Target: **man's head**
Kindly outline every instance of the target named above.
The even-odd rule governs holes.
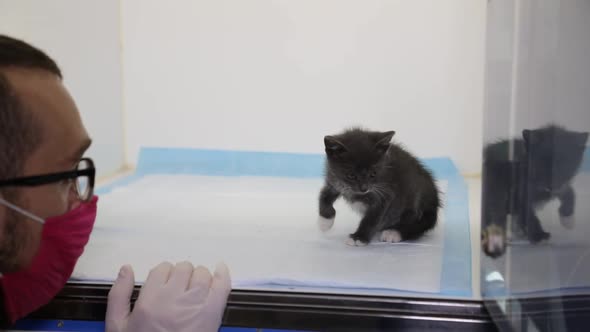
[[[22,41],[0,35],[0,181],[21,177],[38,175],[73,170],[90,144],[90,140],[81,120],[75,103],[63,85],[61,71],[55,62],[43,52]],[[0,273],[19,269],[28,265],[38,249],[41,235],[42,225],[9,208],[0,204]],[[79,204],[71,180],[32,187],[0,187],[1,198],[44,219],[63,214]]]

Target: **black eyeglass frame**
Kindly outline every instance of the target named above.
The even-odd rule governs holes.
[[[80,197],[81,195],[78,188],[76,188],[79,198],[84,201],[90,200],[93,195],[94,190],[96,169],[95,170],[94,162],[89,158],[82,158],[78,163],[76,167],[83,162],[88,162],[88,168],[81,170],[75,169],[77,170],[63,172],[44,174],[17,178],[5,180],[0,180],[0,187],[21,187],[19,186],[31,187],[55,183],[64,180],[76,179],[83,176],[88,177],[88,185],[89,187],[87,197]]]

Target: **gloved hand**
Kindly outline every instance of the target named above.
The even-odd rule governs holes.
[[[187,261],[174,266],[169,263],[162,263],[150,271],[147,279],[140,292],[133,310],[130,314],[130,299],[134,285],[134,274],[130,266],[122,266],[118,277],[109,293],[106,317],[106,332],[190,332],[216,332],[220,327],[223,314],[231,288],[231,284],[228,267],[223,264],[218,265],[213,276],[207,269],[201,266],[195,268]]]

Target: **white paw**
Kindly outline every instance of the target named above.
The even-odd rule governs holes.
[[[575,225],[576,221],[574,217],[575,216],[570,216],[566,217],[564,216],[560,216],[560,222],[564,228],[565,227],[567,229],[573,229]]]
[[[351,238],[348,238],[346,242],[347,245],[352,246],[362,247],[363,246],[367,246],[367,243],[363,243],[363,242],[359,240],[355,240]]]
[[[333,227],[334,222],[334,218],[330,219],[325,218],[321,216],[319,216],[317,222],[319,227],[322,232],[325,232],[329,230]]]
[[[381,234],[380,240],[383,242],[395,243],[403,241],[401,235],[398,231],[394,230],[383,230]]]
[[[504,236],[500,234],[490,234],[488,238],[487,247],[487,251],[490,253],[502,253],[504,250]]]

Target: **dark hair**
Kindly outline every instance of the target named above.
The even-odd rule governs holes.
[[[23,41],[0,34],[0,179],[6,179],[20,176],[27,158],[41,142],[42,134],[40,126],[34,115],[21,100],[2,71],[8,68],[23,68],[44,70],[56,75],[61,79],[62,75],[58,65],[47,55],[39,49]]]
[[[62,78],[62,73],[56,62],[41,50],[23,41],[0,34],[0,69],[7,67],[15,67],[46,70],[54,74],[60,78]]]

